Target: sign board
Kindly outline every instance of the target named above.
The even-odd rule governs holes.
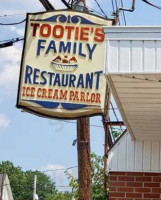
[[[102,25],[106,25],[111,26],[113,21],[98,17],[97,16],[79,12],[63,10],[47,12],[40,13],[27,14],[27,18],[25,40],[21,65],[18,96],[17,101],[17,107],[42,116],[58,118],[70,118],[70,119],[79,117],[102,114],[104,111],[106,95],[106,79],[103,74],[104,58],[104,35]]]

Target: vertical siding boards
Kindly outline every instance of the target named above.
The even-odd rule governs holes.
[[[120,143],[118,147],[118,168],[120,171],[126,169],[126,163],[127,157],[126,159],[127,151],[126,147],[127,145],[127,140],[126,142],[127,138],[127,135]],[[123,152],[125,153],[122,153]]]
[[[109,159],[110,159],[108,164],[109,168],[109,171],[124,171],[145,172],[161,172],[161,159],[160,155],[161,151],[161,141],[147,141],[143,140],[141,141],[137,140],[133,141],[132,142],[131,137],[128,133],[119,141],[121,142],[117,143],[109,153]]]
[[[120,73],[141,72],[152,72],[161,71],[161,66],[159,66],[159,63],[161,63],[161,59],[160,56],[158,56],[161,52],[161,42],[159,41],[147,41],[143,40],[141,41],[137,40],[131,41],[126,41],[122,40],[114,41],[113,40],[109,42],[109,63],[107,67],[108,69],[107,71],[110,73]]]
[[[155,47],[155,41],[143,41],[144,45],[144,71],[151,72],[155,72],[155,52],[156,54]]]
[[[118,52],[119,42],[117,41],[109,41],[109,50],[108,48],[109,57],[106,59],[108,59],[108,63],[109,69],[108,71],[115,72],[119,70],[118,62],[119,60],[119,53],[118,55],[119,50]]]
[[[160,145],[158,141],[157,142],[153,142],[152,145],[152,155],[151,170],[154,171],[158,171],[159,169],[159,158],[160,148],[159,150],[160,146]]]
[[[106,54],[106,58],[108,61],[105,65],[105,70],[110,87],[120,112],[129,132],[134,139],[143,140],[154,140],[156,141],[161,140],[161,122],[160,124],[161,116],[161,47],[161,27],[105,27],[106,41],[106,45],[108,46],[108,50]],[[147,153],[143,151],[142,155],[138,153],[136,148],[135,150],[135,155],[138,155],[138,159],[142,159],[140,157]],[[137,144],[139,149],[143,146]],[[141,168],[141,162],[139,166],[136,167]],[[145,148],[147,148],[147,144],[145,144]],[[156,168],[156,166],[150,166],[152,167]],[[144,145],[143,148],[144,151]]]
[[[131,49],[132,47],[131,54],[131,63],[132,67],[131,67],[130,71],[141,72],[143,68],[142,61],[143,59],[142,50],[141,46],[142,48],[142,41],[132,41],[131,44]]]
[[[142,171],[143,165],[143,142],[142,141],[139,141],[135,142],[135,170],[138,171]]]
[[[133,171],[134,170],[135,162],[135,144],[131,139],[130,135],[128,133],[127,135],[127,159],[126,164],[128,172],[129,171]]]
[[[151,141],[144,141],[144,145],[143,156],[143,170],[146,171],[150,171],[151,169]]]
[[[119,64],[120,62],[119,68],[119,72],[128,72],[129,70],[130,65],[131,61],[130,63],[131,60],[130,58],[131,50],[130,52],[131,48],[130,41],[119,41],[119,52],[120,50],[119,57]]]
[[[115,172],[115,169],[117,172],[118,168],[118,152],[119,148],[115,148],[113,152],[112,151],[112,156],[110,157],[112,157],[111,161],[112,165],[111,163],[111,170],[112,168]],[[115,157],[115,155],[116,155],[116,156]]]

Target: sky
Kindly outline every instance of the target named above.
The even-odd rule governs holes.
[[[20,64],[23,42],[18,42],[12,47],[0,49],[0,145],[1,149],[0,154],[0,162],[8,160],[14,163],[15,166],[20,166],[24,170],[38,170],[57,169],[77,166],[77,147],[71,145],[76,138],[76,121],[67,122],[42,118],[19,110],[15,107],[16,103]],[[6,0],[1,3],[0,12],[0,23],[11,23],[21,21],[26,18],[26,12],[39,12],[44,10],[39,0],[30,0],[26,1],[18,0],[15,1],[11,0]],[[137,0],[135,12],[131,13],[125,13],[126,17],[127,25],[161,25],[161,11],[146,4],[140,0]],[[91,151],[95,152],[99,155],[103,156],[104,146],[104,131],[102,124],[101,117],[90,117],[91,125],[96,125],[101,127],[90,126],[91,142]],[[24,24],[19,25],[9,26],[0,26],[0,41],[11,39],[17,37],[23,37],[24,33]],[[99,3],[108,17],[112,17],[112,9],[110,0],[98,0]],[[90,10],[95,10],[101,13],[97,5],[94,0],[87,0],[87,4]],[[60,0],[52,0],[50,1],[56,9],[62,9],[64,7]],[[130,8],[132,0],[123,0],[124,4],[126,8]],[[122,14],[120,12],[120,24],[124,25]],[[151,0],[152,3],[159,5],[158,0]],[[114,118],[112,114],[110,118]],[[10,15],[5,17],[4,15]]]

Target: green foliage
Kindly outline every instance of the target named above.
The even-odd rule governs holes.
[[[100,156],[98,156],[94,153],[92,153],[91,156],[91,169],[92,187],[92,200],[106,200],[106,199],[103,192],[103,187],[104,173],[103,162],[103,158]],[[73,194],[76,199],[78,199],[78,180],[73,177],[67,170],[66,173],[66,174],[70,182],[70,185],[73,189]]]
[[[7,161],[0,163],[0,173],[3,173],[4,171],[8,174],[10,181],[11,186],[14,199],[19,200],[27,200],[32,199],[33,193],[33,189],[34,175],[37,175],[37,193],[39,197],[40,200],[52,200],[52,198],[54,198],[57,193],[56,189],[54,184],[48,176],[43,173],[39,172],[35,172],[29,171],[23,172],[21,168],[19,167],[15,167],[12,162]]]
[[[9,177],[12,190],[14,199],[23,199],[23,198],[26,194],[26,192],[24,188],[24,185],[26,188],[26,178],[23,172],[20,167],[14,167],[13,163],[9,162],[10,161],[5,161],[0,164],[0,173],[3,173],[5,171],[8,175]]]
[[[27,199],[29,199],[29,195],[30,197],[32,196],[33,184],[33,179],[34,175],[37,175],[37,193],[39,197],[40,200],[51,200],[55,195],[57,191],[56,192],[55,186],[51,179],[43,173],[39,172],[27,171],[26,173],[25,171],[26,179],[26,184],[28,191],[26,198]]]
[[[63,193],[60,192],[56,194],[54,198],[51,199],[53,200],[72,200],[72,194],[67,192]]]
[[[112,131],[112,133],[115,139],[117,139],[121,136],[122,132],[122,130],[121,129],[117,130],[113,127],[111,127]]]
[[[73,177],[67,170],[65,173],[70,181],[70,185],[72,188],[73,192],[72,194],[67,192],[66,193],[62,193],[57,191],[54,184],[50,178],[51,177],[49,177],[43,173],[36,171],[38,172],[29,171],[23,172],[21,168],[19,167],[15,167],[12,162],[6,161],[1,163],[0,164],[0,173],[6,172],[7,173],[9,177],[14,199],[19,200],[27,200],[32,199],[33,191],[34,174],[35,175],[37,175],[37,193],[39,197],[39,200],[72,200],[72,196],[73,197],[78,200],[78,180]],[[103,158],[99,156],[98,157],[95,153],[91,153],[91,167],[92,189],[92,200],[107,200],[104,196],[103,189],[104,171],[103,164]]]
[[[77,199],[78,199],[78,180],[73,177],[68,171],[65,171],[65,173],[68,178],[70,182],[69,181],[69,186],[72,187],[73,195],[74,198]]]
[[[104,172],[103,163],[103,158],[100,156],[95,155],[97,154],[92,153],[91,156],[91,169],[92,185],[92,199],[95,200],[105,200],[104,194],[103,191]]]

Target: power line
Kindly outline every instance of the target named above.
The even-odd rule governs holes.
[[[0,16],[1,17],[9,17],[13,16],[26,15],[26,13],[21,13],[23,14],[5,14]]]
[[[127,24],[126,21],[125,11],[123,10],[122,9],[123,15],[123,17],[125,25]],[[121,0],[121,5],[123,9],[124,7],[123,0]]]
[[[115,11],[114,4],[114,0],[111,0],[112,7],[113,9],[113,14]]]
[[[0,42],[4,42],[0,44],[0,48],[4,48],[13,46],[14,43],[24,40],[24,38],[15,38],[13,39],[4,41],[0,41]]]
[[[104,11],[103,10],[97,0],[95,0],[96,3],[99,8],[106,18],[108,18]]]
[[[77,124],[77,123],[72,121],[64,120],[55,119],[55,120],[67,123],[73,124]],[[99,128],[103,128],[103,126],[97,125],[91,124],[93,125],[89,125],[92,127]]]
[[[93,11],[94,12],[100,15],[99,15],[104,17],[104,14],[101,13],[91,7],[92,7],[86,6],[89,9],[90,9],[89,12]],[[90,10],[92,10],[90,11]]]
[[[118,123],[119,120],[113,106],[112,102],[110,102],[113,112]],[[123,130],[121,125],[120,124],[120,129]]]
[[[9,24],[4,23],[0,23],[0,25],[17,25],[25,22],[27,20],[25,19],[19,22],[13,23],[7,23]]]
[[[14,41],[12,42],[16,41],[20,41],[25,39],[22,37],[17,38],[19,37],[16,38],[9,39],[1,41],[0,42],[0,43],[5,42]]]
[[[147,4],[160,10],[161,10],[161,7],[151,3],[152,2],[150,2],[146,0],[142,0],[143,2]]]
[[[71,121],[67,120],[55,119],[53,120],[58,121],[70,124],[75,124],[76,125],[78,123]],[[90,127],[101,128],[105,128],[103,126],[99,125],[91,124]],[[116,128],[116,127],[113,129],[120,130],[120,128]]]
[[[115,0],[116,11],[118,8],[117,0]]]
[[[48,172],[61,171],[66,171],[72,169],[78,168],[78,166],[73,166],[71,167],[70,167],[62,169],[56,169],[46,170],[40,171],[38,170],[34,172],[42,172],[43,173]]]

